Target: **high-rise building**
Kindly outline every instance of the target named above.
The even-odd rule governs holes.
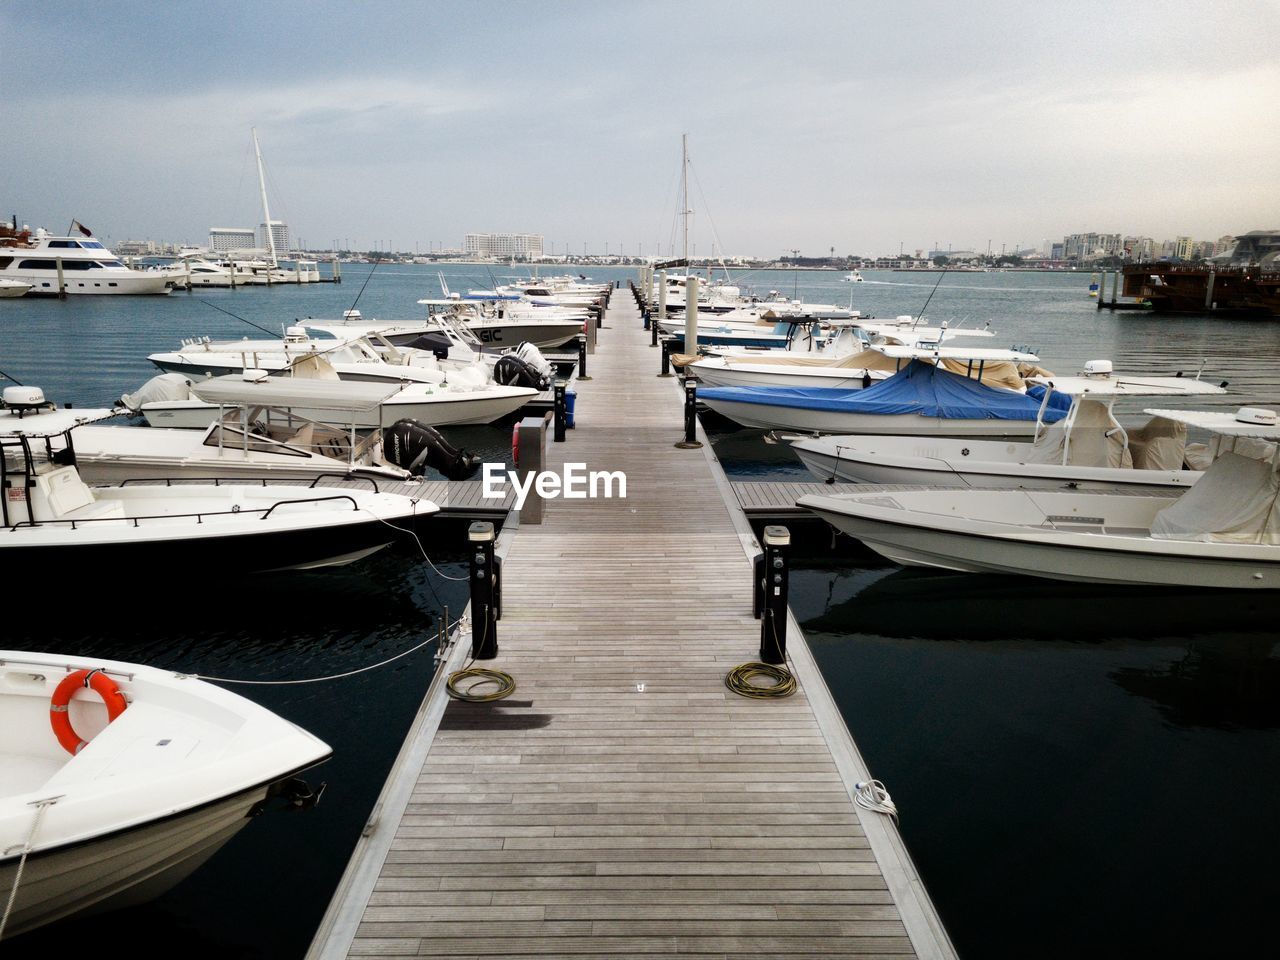
[[[277,256],[284,256],[290,248],[290,239],[288,225],[282,221],[272,219],[271,224],[271,234],[274,241],[275,252]],[[260,242],[256,245],[263,249],[270,249],[267,233],[267,224],[262,222],[259,226]]]
[[[464,238],[464,252],[470,256],[480,256],[501,259],[512,257],[529,258],[543,256],[544,235],[507,233],[493,234],[467,233]]]
[[[209,235],[209,248],[215,252],[229,252],[255,249],[257,245],[255,233],[252,228],[216,228],[210,228]]]
[[[1195,244],[1194,240],[1189,236],[1178,236],[1174,242],[1173,255],[1176,259],[1188,260],[1192,258]]]

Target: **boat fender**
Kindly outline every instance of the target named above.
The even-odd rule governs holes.
[[[512,463],[513,467],[518,468],[519,464],[519,424],[513,425],[512,438]]]
[[[93,690],[100,696],[107,708],[108,723],[114,721],[127,707],[128,703],[116,684],[102,669],[81,669],[69,674],[58,684],[51,698],[50,711],[50,720],[53,731],[62,747],[74,756],[88,744],[76,732],[70,722],[68,706],[76,689],[82,687]]]

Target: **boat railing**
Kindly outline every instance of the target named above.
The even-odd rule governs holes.
[[[373,477],[334,473],[317,474],[308,484],[306,480],[296,480],[266,476],[258,478],[250,477],[207,477],[127,478],[112,485],[120,487],[135,485],[162,485],[168,487],[187,485],[241,486],[254,486],[283,485],[307,483],[307,489],[315,489],[321,480],[358,481],[369,483],[375,493],[381,492]]]
[[[223,516],[260,513],[262,521],[267,519],[275,509],[293,504],[316,503],[346,499],[352,506],[353,511],[359,512],[360,506],[354,497],[348,494],[336,494],[328,496],[278,500],[269,507],[257,507],[245,508],[234,504],[231,509],[180,514],[164,514],[133,517],[119,517],[72,518],[43,520],[27,520],[11,524],[8,528],[12,532],[25,527],[35,527],[69,523],[71,530],[79,529],[78,525],[105,523],[126,523],[138,529],[143,521],[168,521],[194,518],[197,524],[202,524],[205,518]]]

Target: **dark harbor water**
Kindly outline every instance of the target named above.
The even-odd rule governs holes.
[[[902,811],[902,833],[962,957],[1272,955],[1271,904],[1280,833],[1271,804],[1280,784],[1280,662],[1273,650],[1280,598],[1199,592],[1124,591],[1027,580],[910,573],[885,565],[858,549],[833,555],[817,550],[799,560],[790,599],[872,773],[887,783]],[[467,601],[460,585],[436,576],[408,543],[342,570],[239,580],[232,571],[194,568],[162,588],[144,571],[104,571],[89,600],[77,584],[70,603],[51,574],[51,604],[7,613],[4,646],[122,659],[222,677],[294,679],[338,673],[382,660],[429,637],[443,605],[459,613]],[[130,950],[198,957],[302,957],[430,677],[432,647],[381,670],[315,685],[233,688],[328,740],[336,755],[308,778],[329,784],[319,808],[256,820],[192,878],[153,904],[103,919],[68,922],[4,945],[4,956],[37,957],[110,928]],[[1218,406],[1280,406],[1280,328],[1272,322],[1098,312],[1086,292],[1090,275],[946,274],[928,306],[929,319],[998,330],[988,345],[1030,344],[1051,370],[1072,374],[1088,359],[1111,358],[1119,371],[1161,374],[1182,370],[1231,384]],[[0,301],[0,370],[77,406],[105,405],[156,373],[144,358],[189,336],[256,337],[259,332],[199,301],[206,301],[272,330],[307,316],[335,318],[355,301],[370,268],[350,265],[341,285],[176,294],[170,297]],[[886,317],[920,311],[938,276],[867,272],[866,284],[841,283],[837,273],[747,273],[739,282],[761,294],[773,289]],[[734,477],[808,479],[788,450],[715,418],[704,419],[718,454]],[[416,299],[440,293],[436,267],[378,266],[357,302],[366,318],[417,317]],[[510,426],[449,432],[452,439],[496,459],[509,451]],[[426,547],[445,575],[459,575],[459,532],[443,530]],[[452,289],[494,284],[484,267],[458,266],[443,270]],[[590,268],[597,279],[635,275]]]

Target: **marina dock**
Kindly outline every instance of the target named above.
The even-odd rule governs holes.
[[[699,956],[954,957],[954,950],[891,819],[854,803],[854,785],[871,777],[792,616],[786,644],[799,691],[787,699],[745,700],[724,687],[729,669],[759,656],[760,625],[752,616],[752,558],[760,551],[740,503],[710,449],[674,449],[681,435],[683,393],[658,373],[659,359],[630,296],[616,290],[591,365],[591,381],[579,383],[578,426],[562,444],[548,443],[548,470],[569,462],[627,474],[626,498],[547,501],[540,525],[509,518],[498,541],[504,584],[497,659],[479,664],[511,673],[518,686],[509,699],[480,704],[448,700],[442,678],[466,662],[470,639],[461,636],[433,681],[308,954],[312,960],[365,956]]]

